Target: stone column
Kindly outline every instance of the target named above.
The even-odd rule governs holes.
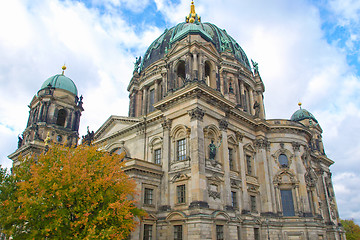
[[[244,86],[244,82],[240,79],[239,78],[240,84],[240,91],[241,105],[244,110],[246,108],[245,103],[245,97]]]
[[[228,125],[228,121],[225,119],[220,119],[219,122],[219,128],[221,131],[221,135],[222,139],[221,150],[223,151],[219,151],[219,155],[220,153],[222,154],[224,175],[224,194],[223,198],[226,211],[227,210],[231,210],[233,209],[232,205],[231,192],[230,171],[229,161],[228,148],[227,133]]]
[[[261,119],[265,119],[265,112],[263,100],[263,96],[262,92],[258,91],[257,94],[258,92],[258,101],[260,105],[260,112],[259,116]]]
[[[241,204],[241,208],[240,210],[245,212],[246,211],[250,211],[249,197],[247,189],[246,174],[246,166],[245,162],[246,160],[244,151],[243,146],[244,148],[243,141],[244,134],[240,132],[237,132],[236,134],[238,142],[239,154],[238,156],[240,164],[240,171],[241,183],[242,193]]]
[[[157,99],[161,99],[159,96],[159,81],[157,80],[155,80],[154,85],[154,103],[155,103],[159,100]]]
[[[266,139],[262,138],[256,140],[255,144],[257,152],[256,156],[257,174],[259,180],[260,190],[260,194],[262,206],[262,212],[273,212],[272,202],[271,199],[271,195],[270,184],[267,184],[269,177],[267,156],[266,151],[270,144]]]
[[[147,92],[148,91],[147,87],[144,87],[143,90],[143,95],[142,110],[143,108],[142,112],[144,116],[145,115],[147,114],[147,109],[148,111],[147,106],[148,101],[147,97],[148,99]]]
[[[161,206],[160,207],[160,211],[166,211],[170,209],[169,177],[170,162],[171,156],[171,142],[170,138],[171,124],[171,120],[168,120],[164,119],[162,123],[163,131],[163,145],[162,152],[163,156],[162,161],[162,169],[164,173],[163,177],[161,179],[160,195],[161,199],[160,202]]]
[[[220,72],[220,68],[221,68],[220,66],[216,66],[216,90],[221,92],[221,87]]]
[[[254,98],[253,91],[250,87],[249,89],[249,95],[250,101],[249,106],[250,104],[249,108],[250,106],[249,112],[251,115],[255,115],[255,109],[253,108],[254,104]]]
[[[198,68],[199,76],[199,80],[201,81],[205,81],[204,76],[204,66],[203,59],[203,55],[201,52],[199,55],[199,70]]]
[[[306,212],[310,213],[311,211],[308,199],[308,195],[305,181],[304,177],[305,173],[305,170],[302,164],[302,162],[300,154],[300,143],[296,142],[292,142],[292,145],[294,153],[294,158],[292,162],[292,164],[296,164],[295,165],[297,176],[300,182],[299,187],[299,200],[300,198],[299,207],[299,211],[306,213]]]
[[[139,91],[137,95],[136,113],[135,117],[138,117],[142,115],[143,97],[143,91]]]
[[[274,176],[273,170],[274,168],[275,170],[274,165],[276,165],[272,159],[270,153],[270,145],[268,145],[268,146],[266,149],[267,162],[268,180],[270,186],[271,200],[272,210],[275,214],[276,210],[276,199],[275,188],[273,180]]]
[[[161,94],[163,94],[162,98],[164,97],[168,90],[167,74],[168,73],[161,73],[162,79],[163,93]]]
[[[198,107],[188,111],[190,118],[190,125],[191,129],[190,138],[190,147],[191,169],[191,202],[189,208],[208,208],[207,197],[207,181],[205,173],[205,155],[204,148],[205,150],[204,142],[203,123],[203,119],[205,111]]]

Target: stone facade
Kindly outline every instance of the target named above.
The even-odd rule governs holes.
[[[321,139],[322,130],[313,116],[288,120],[282,119],[266,120],[263,102],[264,85],[255,62],[251,68],[245,54],[233,39],[211,24],[202,24],[192,8],[193,22],[183,23],[165,32],[149,48],[142,61],[137,63],[128,88],[130,98],[129,117],[111,116],[95,134],[95,142],[110,152],[126,151],[126,171],[137,183],[140,206],[150,214],[131,235],[131,239],[322,239],[346,239],[340,224],[329,167],[333,162],[325,154]]]
[[[136,59],[133,76],[128,87],[130,101],[128,117],[112,116],[90,137],[103,149],[113,153],[126,152],[124,171],[136,181],[139,194],[139,206],[149,212],[148,216],[131,235],[130,239],[182,239],[186,240],[225,239],[318,239],[336,240],[346,239],[340,223],[329,167],[334,162],[326,156],[322,142],[322,129],[313,115],[304,109],[296,111],[290,119],[266,119],[263,101],[265,88],[256,62],[252,68],[243,50],[225,31],[209,23],[202,24],[193,4],[185,22],[165,31],[149,48],[142,59]],[[16,163],[20,153],[40,152],[44,149],[47,136],[53,141],[72,144],[77,142],[79,122],[82,110],[82,99],[77,99],[77,93],[50,86],[41,89],[31,102],[28,125],[19,141],[19,148],[9,156]]]

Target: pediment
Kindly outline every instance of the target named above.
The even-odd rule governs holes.
[[[96,141],[109,137],[117,133],[130,128],[135,125],[136,125],[141,121],[137,118],[125,117],[114,116],[110,116],[110,118],[96,131],[95,136]]]

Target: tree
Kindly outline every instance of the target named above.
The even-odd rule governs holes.
[[[355,223],[354,220],[341,220],[341,224],[343,225],[345,231],[346,237],[347,240],[359,240],[360,238],[360,226]]]
[[[135,206],[135,182],[126,175],[122,169],[124,163],[120,161],[125,157],[98,150],[96,146],[81,145],[75,148],[55,145],[45,153],[27,158],[20,158],[20,165],[15,167],[12,175],[8,174],[1,168],[0,175],[0,228],[6,234],[14,239],[125,239],[136,226],[136,217],[141,217],[146,214]]]

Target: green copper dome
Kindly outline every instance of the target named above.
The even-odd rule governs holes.
[[[55,88],[66,90],[72,93],[77,96],[78,93],[77,88],[73,81],[69,78],[65,76],[62,74],[58,74],[56,75],[51,77],[46,80],[42,85],[40,90],[42,90],[50,86],[50,87]]]
[[[245,53],[238,43],[223,29],[218,28],[217,26],[211,23],[201,23],[196,19],[194,23],[188,22],[184,22],[180,23],[173,27],[165,30],[163,34],[154,41],[147,50],[141,63],[140,70],[144,69],[149,66],[156,61],[160,59],[179,41],[190,35],[199,35],[207,41],[213,43],[215,47],[219,53],[226,52],[232,53],[238,61],[244,65],[247,69],[251,70],[251,68],[247,57]]]
[[[318,123],[318,122],[314,116],[308,111],[305,109],[301,109],[297,110],[291,117],[290,120],[293,121],[300,121],[306,119],[311,119],[317,123]]]

